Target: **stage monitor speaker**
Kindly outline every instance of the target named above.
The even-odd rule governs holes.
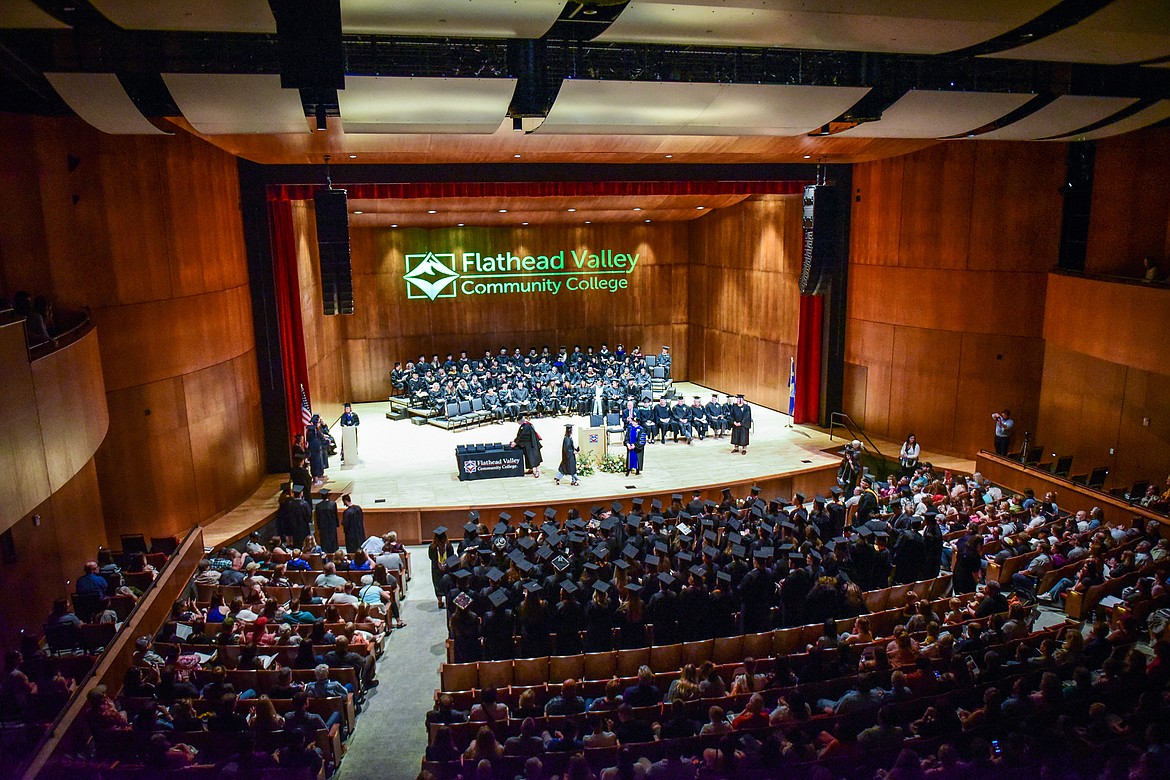
[[[348,217],[347,195],[345,190],[330,189],[319,192],[314,199],[322,290],[322,306],[325,315],[352,314],[354,310]]]
[[[833,278],[843,262],[842,229],[840,222],[841,211],[835,189],[829,185],[808,185],[804,187],[802,220],[803,236],[803,259],[799,285],[800,293],[806,295],[821,295],[827,292]]]

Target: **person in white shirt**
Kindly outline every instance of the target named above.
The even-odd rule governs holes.
[[[915,434],[910,433],[902,445],[899,452],[899,460],[903,471],[903,475],[908,475],[912,473],[916,467],[921,452],[921,448],[917,441]]]
[[[314,585],[321,587],[327,587],[340,588],[346,583],[346,579],[336,574],[336,565],[332,562],[324,563],[323,572],[314,580]]]

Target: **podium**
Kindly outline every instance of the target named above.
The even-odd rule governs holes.
[[[357,426],[341,427],[341,452],[344,465],[349,466],[355,465],[359,461],[358,448],[358,441]]]
[[[578,429],[578,445],[581,455],[592,454],[598,463],[606,453],[606,433],[604,427],[583,427]]]

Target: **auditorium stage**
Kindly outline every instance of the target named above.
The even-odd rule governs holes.
[[[729,438],[651,445],[646,448],[646,468],[641,476],[601,473],[582,478],[580,487],[553,484],[565,423],[587,424],[587,417],[540,418],[533,422],[542,438],[544,463],[540,480],[529,477],[460,482],[457,477],[454,449],[460,443],[510,442],[518,427],[513,423],[488,425],[455,432],[386,419],[386,402],[355,405],[361,419],[358,462],[344,465],[334,456],[329,473],[331,490],[349,486],[356,503],[364,507],[370,532],[396,529],[407,543],[426,541],[433,527],[441,523],[458,530],[468,508],[508,509],[519,520],[514,508],[581,505],[621,500],[627,504],[634,496],[666,496],[696,488],[717,497],[720,485],[742,485],[738,492],[745,495],[750,484],[760,484],[764,497],[789,496],[796,489],[810,494],[825,491],[832,483],[839,457],[834,454],[841,441],[830,441],[827,434],[813,427],[789,426],[789,416],[753,405],[754,428],[748,455],[732,454]],[[204,529],[208,545],[229,542],[264,524],[276,507],[279,483],[288,479],[285,475],[270,475],[251,498]],[[708,399],[711,391],[688,383],[676,383],[678,393]],[[613,442],[610,452],[621,455],[619,442]]]

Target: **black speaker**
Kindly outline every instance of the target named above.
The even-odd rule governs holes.
[[[805,295],[821,295],[828,291],[831,282],[843,259],[842,226],[840,222],[841,211],[836,192],[831,185],[808,185],[804,187],[802,220],[803,236],[803,259],[799,285],[800,292]]]
[[[353,314],[354,309],[348,219],[347,194],[345,190],[331,189],[318,192],[314,199],[322,290],[323,311],[325,315]]]
[[[281,84],[283,88],[318,90],[344,89],[345,59],[342,37],[340,0],[269,0],[277,28],[277,47],[280,65]]]

